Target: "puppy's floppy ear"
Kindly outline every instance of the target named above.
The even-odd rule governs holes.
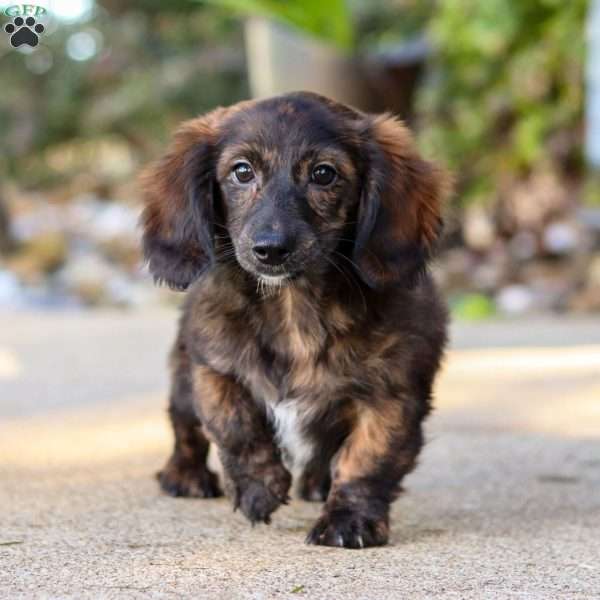
[[[410,132],[401,122],[389,115],[368,116],[364,133],[367,165],[360,202],[354,257],[363,280],[372,287],[384,287],[391,283],[403,281],[412,286],[423,271],[442,229],[441,209],[443,201],[449,189],[448,180],[443,171],[433,164],[424,160],[419,156]]]
[[[156,282],[164,282],[174,289],[184,290],[213,262],[214,217],[216,186],[213,172],[215,145],[218,133],[218,125],[227,110],[219,108],[203,116],[183,123],[177,131],[165,156],[145,170],[141,177],[145,206],[141,219],[143,230],[143,253]]]

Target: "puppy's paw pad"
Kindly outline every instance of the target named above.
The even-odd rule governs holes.
[[[217,475],[204,466],[200,467],[192,465],[181,465],[170,461],[164,469],[157,474],[157,478],[163,491],[172,496],[177,497],[214,498],[220,497],[224,494],[219,486]]]
[[[310,544],[359,549],[368,547],[385,545],[388,540],[389,531],[387,519],[375,520],[351,511],[334,511],[325,513],[317,522],[306,538],[306,542]]]

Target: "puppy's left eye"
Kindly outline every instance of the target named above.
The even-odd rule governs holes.
[[[234,165],[233,172],[238,182],[243,183],[248,183],[254,179],[254,172],[250,164],[243,161],[241,161]]]
[[[315,183],[319,185],[324,186],[331,184],[335,179],[337,174],[334,168],[327,164],[320,164],[315,167],[312,172],[311,176],[311,180]]]

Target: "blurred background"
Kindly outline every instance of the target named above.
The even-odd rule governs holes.
[[[600,460],[600,0],[28,0],[47,12],[0,0],[0,557],[0,596],[8,598],[320,598],[368,598],[599,597]],[[201,503],[162,496],[152,476],[165,462],[173,443],[165,411],[168,386],[167,354],[176,330],[174,307],[184,296],[154,286],[140,258],[137,223],[141,207],[136,177],[142,167],[161,154],[176,124],[214,107],[294,89],[315,90],[368,111],[392,111],[408,121],[425,156],[446,164],[456,175],[456,191],[446,212],[447,233],[434,271],[452,306],[451,347],[436,386],[436,411],[429,423],[421,467],[407,481],[408,493],[394,506],[392,547],[371,552],[365,564],[352,553],[315,553],[301,542],[320,506],[296,501],[278,513],[271,528],[250,528],[225,499]],[[13,47],[4,28],[20,14],[34,11],[45,29],[36,47]]]
[[[411,124],[425,155],[445,163],[456,175],[456,192],[448,209],[446,240],[435,270],[458,318],[478,320],[497,315],[600,311],[600,180],[593,165],[600,162],[600,88],[591,65],[600,64],[593,6],[587,0],[437,0],[173,0],[164,3],[157,0],[37,0],[48,11],[38,19],[46,28],[36,48],[10,46],[8,34],[0,30],[0,304],[9,308],[143,307],[178,301],[176,296],[153,287],[140,260],[136,226],[141,204],[135,178],[142,166],[159,155],[177,123],[221,104],[298,89],[310,89],[370,111],[394,111]],[[2,1],[2,26],[10,21],[20,4]]]

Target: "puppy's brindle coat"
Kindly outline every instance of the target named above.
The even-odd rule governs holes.
[[[244,102],[183,123],[165,157],[145,172],[144,251],[154,278],[180,290],[189,287],[172,361],[173,379],[169,410],[175,434],[175,451],[159,476],[162,489],[175,496],[215,497],[221,495],[216,476],[205,465],[210,440],[217,444],[232,502],[252,522],[269,522],[272,512],[288,500],[292,466],[301,470],[299,490],[305,500],[325,500],[322,514],[306,538],[309,543],[357,548],[387,543],[390,505],[399,492],[401,480],[413,467],[422,444],[422,422],[430,409],[431,389],[446,340],[446,311],[425,268],[441,228],[440,208],[446,188],[442,172],[418,156],[409,133],[401,123],[388,115],[370,116],[314,94],[296,93],[266,100]]]

